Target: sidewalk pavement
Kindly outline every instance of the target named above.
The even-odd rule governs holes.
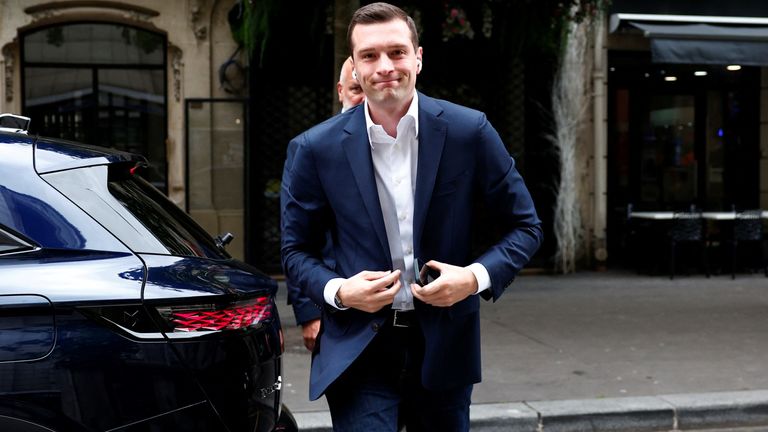
[[[707,279],[702,276],[683,276],[673,279],[613,271],[562,276],[520,276],[497,303],[481,302],[483,382],[475,386],[471,414],[472,431],[654,431],[746,427],[751,431],[768,431],[768,279],[760,275],[717,276]],[[281,282],[278,299],[285,339],[283,401],[294,415],[302,431],[330,431],[330,418],[325,400],[308,402],[308,374],[310,357],[304,346],[290,307],[285,304],[285,287]]]

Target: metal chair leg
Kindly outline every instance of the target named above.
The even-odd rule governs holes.
[[[710,278],[710,273],[708,257],[708,246],[706,242],[702,243],[702,251],[703,257],[704,267],[706,278]]]
[[[676,245],[674,241],[671,242],[670,255],[670,280],[674,280],[675,266],[675,247]]]

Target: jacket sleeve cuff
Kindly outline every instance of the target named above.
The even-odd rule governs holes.
[[[347,280],[344,278],[333,278],[326,283],[324,290],[324,298],[327,304],[336,309],[345,310],[349,308],[342,309],[337,307],[335,303],[335,297],[343,282]]]
[[[299,301],[292,304],[293,310],[297,325],[302,325],[310,321],[321,318],[321,309],[313,302],[309,298],[304,298]]]
[[[482,264],[478,263],[473,263],[466,267],[468,269],[472,272],[477,280],[478,284],[478,290],[473,294],[477,294],[486,290],[491,287],[491,281],[490,276],[486,268]]]

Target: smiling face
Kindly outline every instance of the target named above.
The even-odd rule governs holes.
[[[415,91],[416,76],[420,71],[420,63],[422,55],[422,48],[414,49],[410,31],[405,21],[398,19],[385,22],[369,24],[359,24],[354,27],[351,36],[354,65],[357,77],[370,107],[390,111],[407,110]]]

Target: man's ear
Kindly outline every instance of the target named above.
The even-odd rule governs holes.
[[[417,73],[421,72],[423,68],[423,49],[420,45],[416,51],[417,65]]]

